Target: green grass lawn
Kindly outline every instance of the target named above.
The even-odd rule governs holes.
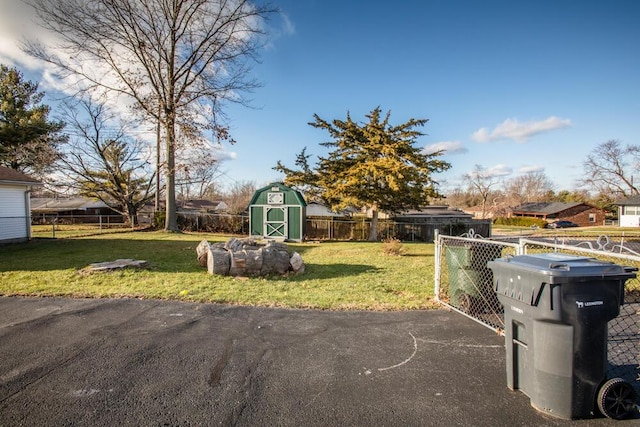
[[[283,307],[331,309],[401,310],[433,308],[434,244],[403,243],[404,256],[390,256],[383,252],[382,243],[354,242],[334,242],[289,244],[290,250],[300,252],[307,268],[303,274],[285,277],[253,278],[236,278],[209,275],[197,262],[195,248],[203,238],[211,242],[226,241],[228,236],[204,234],[176,234],[150,231],[105,233],[88,236],[51,239],[36,239],[28,243],[0,247],[0,295],[60,296],[79,297],[129,297]],[[116,260],[120,258],[130,258],[149,261],[149,269],[86,274],[82,270],[91,263]]]

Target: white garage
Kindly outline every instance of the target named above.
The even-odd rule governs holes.
[[[39,181],[26,175],[9,168],[0,166],[0,244],[27,241],[30,237],[30,226],[31,222],[30,213],[30,192],[33,186],[42,185]]]

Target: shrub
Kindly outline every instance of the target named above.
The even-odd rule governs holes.
[[[155,213],[154,211],[153,223],[153,227],[160,229],[164,228],[166,220],[166,212],[164,211],[156,211]]]
[[[386,255],[399,256],[403,255],[404,249],[402,242],[398,239],[394,237],[390,237],[382,241],[382,247],[383,251]]]
[[[536,226],[540,228],[544,228],[547,224],[545,220],[537,218],[527,217],[512,217],[508,218],[504,217],[499,217],[494,219],[493,223],[496,225],[503,225],[518,226],[529,227]]]

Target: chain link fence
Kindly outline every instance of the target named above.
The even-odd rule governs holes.
[[[503,335],[505,330],[504,311],[496,296],[493,283],[493,273],[487,266],[487,261],[517,255],[554,252],[582,256],[634,268],[640,268],[640,237],[626,236],[597,236],[592,237],[563,235],[520,238],[498,238],[486,239],[471,232],[460,237],[439,235],[436,240],[435,286],[436,300]],[[622,378],[633,385],[640,394],[640,277],[626,281],[624,300],[619,316],[608,323],[608,376]]]
[[[437,219],[433,218],[413,221],[405,221],[382,219],[378,221],[377,230],[378,238],[382,240],[390,238],[395,238],[403,241],[434,242],[438,231],[454,235],[465,233],[472,229],[485,234],[489,234],[491,229],[491,221]],[[306,220],[306,239],[311,240],[367,240],[371,230],[372,224],[371,219],[365,217],[354,219],[328,218],[330,219],[309,217]]]

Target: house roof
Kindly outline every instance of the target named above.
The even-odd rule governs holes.
[[[451,209],[447,206],[425,206],[420,209],[416,210],[411,210],[405,211],[395,215],[396,218],[401,217],[446,217],[467,218],[471,218],[472,215],[459,210]]]
[[[306,216],[311,217],[315,216],[322,217],[342,217],[346,214],[331,211],[331,209],[322,204],[315,202],[311,202],[307,205]]]
[[[109,206],[102,201],[81,197],[74,197],[72,198],[32,198],[30,203],[32,211],[39,212],[55,212],[92,209],[108,208]]]
[[[10,168],[0,166],[0,182],[7,183],[17,184],[36,185],[42,185],[42,183],[36,179]]]
[[[557,202],[535,202],[533,203],[526,203],[519,206],[513,208],[512,212],[517,213],[531,213],[544,214],[549,215],[559,213],[577,206],[584,205],[589,206],[584,203],[578,202],[567,203]]]
[[[617,202],[614,204],[621,206],[629,206],[627,205],[636,206],[640,206],[640,195],[635,195],[623,200]]]
[[[188,200],[178,201],[178,206],[180,210],[187,211],[206,211],[223,210],[228,208],[225,202],[219,201],[213,201],[205,199],[190,199]]]

